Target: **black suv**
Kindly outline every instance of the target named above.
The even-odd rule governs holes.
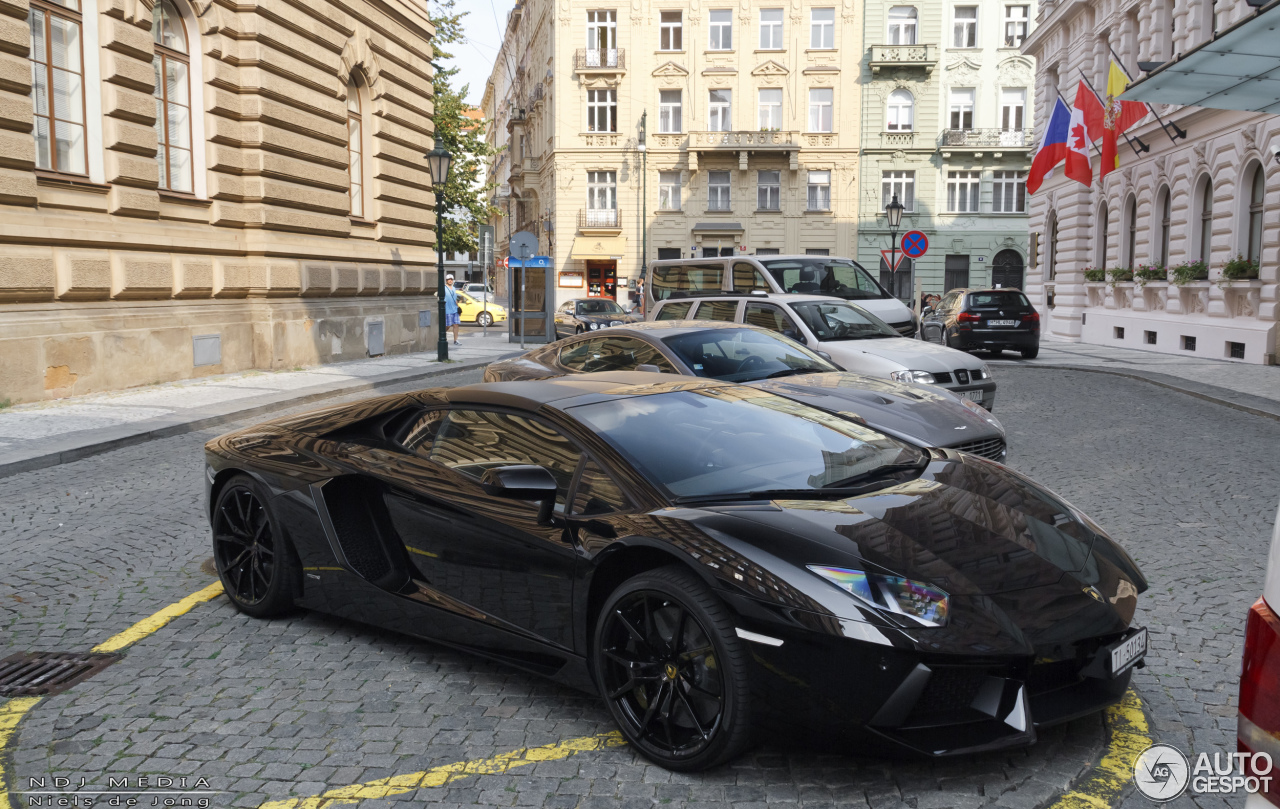
[[[934,309],[925,308],[921,324],[922,339],[966,351],[983,350],[998,353],[1003,350],[1018,350],[1025,359],[1036,358],[1039,350],[1040,317],[1026,296],[1019,289],[955,289],[948,292]]]

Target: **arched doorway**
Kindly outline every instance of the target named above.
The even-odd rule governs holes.
[[[1022,257],[1016,250],[1007,249],[999,252],[994,258],[992,266],[992,287],[997,288],[1012,288],[1023,289],[1024,263]]]

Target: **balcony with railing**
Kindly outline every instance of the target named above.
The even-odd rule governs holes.
[[[579,73],[598,72],[622,72],[626,70],[624,49],[616,48],[605,49],[599,48],[584,48],[575,50],[574,65],[575,71]]]
[[[923,68],[926,73],[931,73],[938,61],[939,47],[934,44],[912,44],[908,45],[871,45],[871,57],[869,62],[873,75],[879,73],[882,68]]]
[[[995,128],[993,129],[951,129],[943,130],[938,139],[939,148],[950,150],[1006,150],[1023,151],[1030,150],[1033,145],[1033,129],[1014,129],[1010,130]]]
[[[600,209],[590,208],[588,209],[580,209],[578,216],[578,227],[580,231],[618,232],[621,228],[621,220],[619,208],[604,208]]]

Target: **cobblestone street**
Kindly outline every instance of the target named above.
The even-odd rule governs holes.
[[[207,778],[215,806],[247,806],[498,755],[518,748],[547,745],[613,731],[607,711],[597,699],[462,653],[313,613],[268,623],[245,618],[219,597],[199,606],[128,649],[124,659],[65,694],[45,699],[24,718],[9,746],[11,790],[27,790],[30,778],[61,776],[105,786],[107,777],[143,774]],[[1151,721],[1151,736],[1189,751],[1235,751],[1235,700],[1245,612],[1260,591],[1267,544],[1280,495],[1280,423],[1138,381],[1092,373],[1001,365],[998,416],[1010,431],[1011,463],[1083,509],[1128,548],[1151,582],[1135,621],[1151,627],[1151,652],[1133,682]],[[227,427],[166,438],[0,481],[0,657],[16,651],[85,651],[144,617],[210,584],[208,527],[203,515],[202,444]],[[1048,804],[1097,761],[1107,741],[1100,716],[1046,731],[1032,749],[933,762],[879,760],[765,746],[729,767],[701,775],[676,775],[650,765],[625,747],[611,747],[411,791],[388,799],[456,805],[560,807],[737,806],[1001,807],[1031,809]],[[479,370],[437,377],[430,384],[454,385],[480,381]],[[1201,798],[1198,806],[1243,805]],[[1151,805],[1131,793],[1124,806]]]

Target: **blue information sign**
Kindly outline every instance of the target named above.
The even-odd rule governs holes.
[[[509,267],[549,268],[553,265],[549,256],[532,256],[523,261],[513,256],[509,258]]]

